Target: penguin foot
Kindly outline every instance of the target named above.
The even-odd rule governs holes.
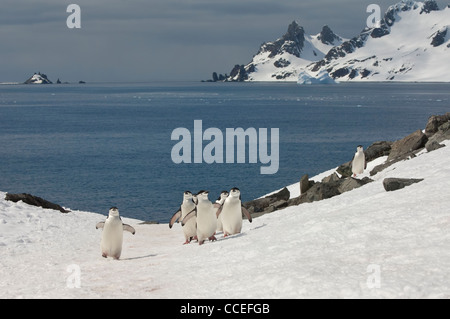
[[[185,240],[187,241],[183,243],[183,245],[190,244],[190,240]]]
[[[102,256],[103,258],[107,258],[107,254],[106,253],[102,253]]]
[[[199,245],[203,245],[205,241],[206,240],[201,240],[203,241],[199,241]]]
[[[210,241],[217,241],[216,237],[214,235],[208,238]]]

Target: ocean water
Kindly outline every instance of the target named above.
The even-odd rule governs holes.
[[[303,174],[314,175],[350,160],[359,144],[367,147],[375,141],[399,139],[424,126],[430,115],[450,112],[450,84],[384,83],[356,83],[325,86],[301,86],[291,83],[223,83],[170,82],[166,83],[141,83],[33,86],[21,85],[0,85],[0,190],[12,193],[31,193],[74,210],[83,210],[106,214],[111,206],[118,206],[122,216],[151,221],[167,222],[180,205],[184,191],[210,190],[210,200],[215,200],[221,191],[237,187],[241,189],[243,201],[248,201],[298,181]],[[194,135],[194,120],[202,120],[203,129],[218,128],[226,136],[226,128],[279,128],[279,171],[272,175],[263,175],[259,172],[263,163],[247,164],[175,164],[171,156],[172,148],[179,142],[171,140],[172,131],[183,127]],[[204,140],[203,147],[210,143]],[[272,146],[268,145],[269,155]]]

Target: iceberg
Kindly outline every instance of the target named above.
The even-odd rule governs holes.
[[[305,71],[300,72],[297,83],[301,85],[322,84],[334,84],[339,83],[333,79],[326,70],[322,70],[315,76],[314,76],[309,73]]]

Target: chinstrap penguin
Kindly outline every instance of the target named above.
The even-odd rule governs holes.
[[[360,145],[357,147],[357,151],[354,156],[351,163],[352,169],[353,177],[356,177],[356,175],[362,174],[367,167],[367,165],[363,148],[364,147]]]
[[[104,258],[111,257],[117,260],[120,258],[122,250],[123,240],[123,231],[127,231],[135,235],[135,229],[131,226],[123,223],[119,215],[119,211],[116,207],[112,207],[109,211],[109,214],[106,221],[97,223],[96,229],[103,228],[102,235],[101,245],[102,255]]]
[[[241,201],[241,194],[239,188],[233,188],[230,192],[224,203],[221,208],[217,211],[217,216],[222,216],[222,222],[224,237],[240,233],[242,229],[242,221],[243,223],[242,214],[243,214],[247,217],[250,223],[252,222],[252,218],[248,210],[243,207]]]
[[[193,200],[193,194],[189,191],[185,191],[183,197],[183,201],[179,209],[172,217],[170,221],[169,226],[171,228],[173,227],[174,223],[182,220],[190,213],[196,211],[196,205]],[[190,244],[191,240],[196,238],[197,234],[197,220],[196,216],[191,217],[183,226],[183,230],[185,238],[184,244]]]
[[[191,219],[195,216],[197,217],[197,237],[199,245],[203,245],[206,239],[208,239],[211,241],[216,241],[215,234],[217,226],[217,219],[214,206],[208,198],[209,191],[200,191],[197,196],[198,202],[196,211],[190,213],[182,220],[182,225],[186,225],[189,221]]]

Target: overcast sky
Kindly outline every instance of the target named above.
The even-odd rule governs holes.
[[[229,73],[233,65],[249,63],[263,42],[276,40],[285,33],[289,24],[294,20],[298,21],[308,34],[317,34],[326,23],[334,32],[348,39],[356,35],[364,28],[368,14],[365,10],[370,3],[379,4],[383,13],[396,0],[317,0],[313,1],[297,0],[0,0],[0,82],[14,81],[22,82],[35,72],[45,72],[52,81],[60,80],[72,82],[82,80],[90,82],[113,81],[194,80],[209,79],[213,71],[220,73]],[[69,29],[66,24],[68,4],[77,3],[81,8],[81,29]],[[437,1],[442,9],[449,0]]]

